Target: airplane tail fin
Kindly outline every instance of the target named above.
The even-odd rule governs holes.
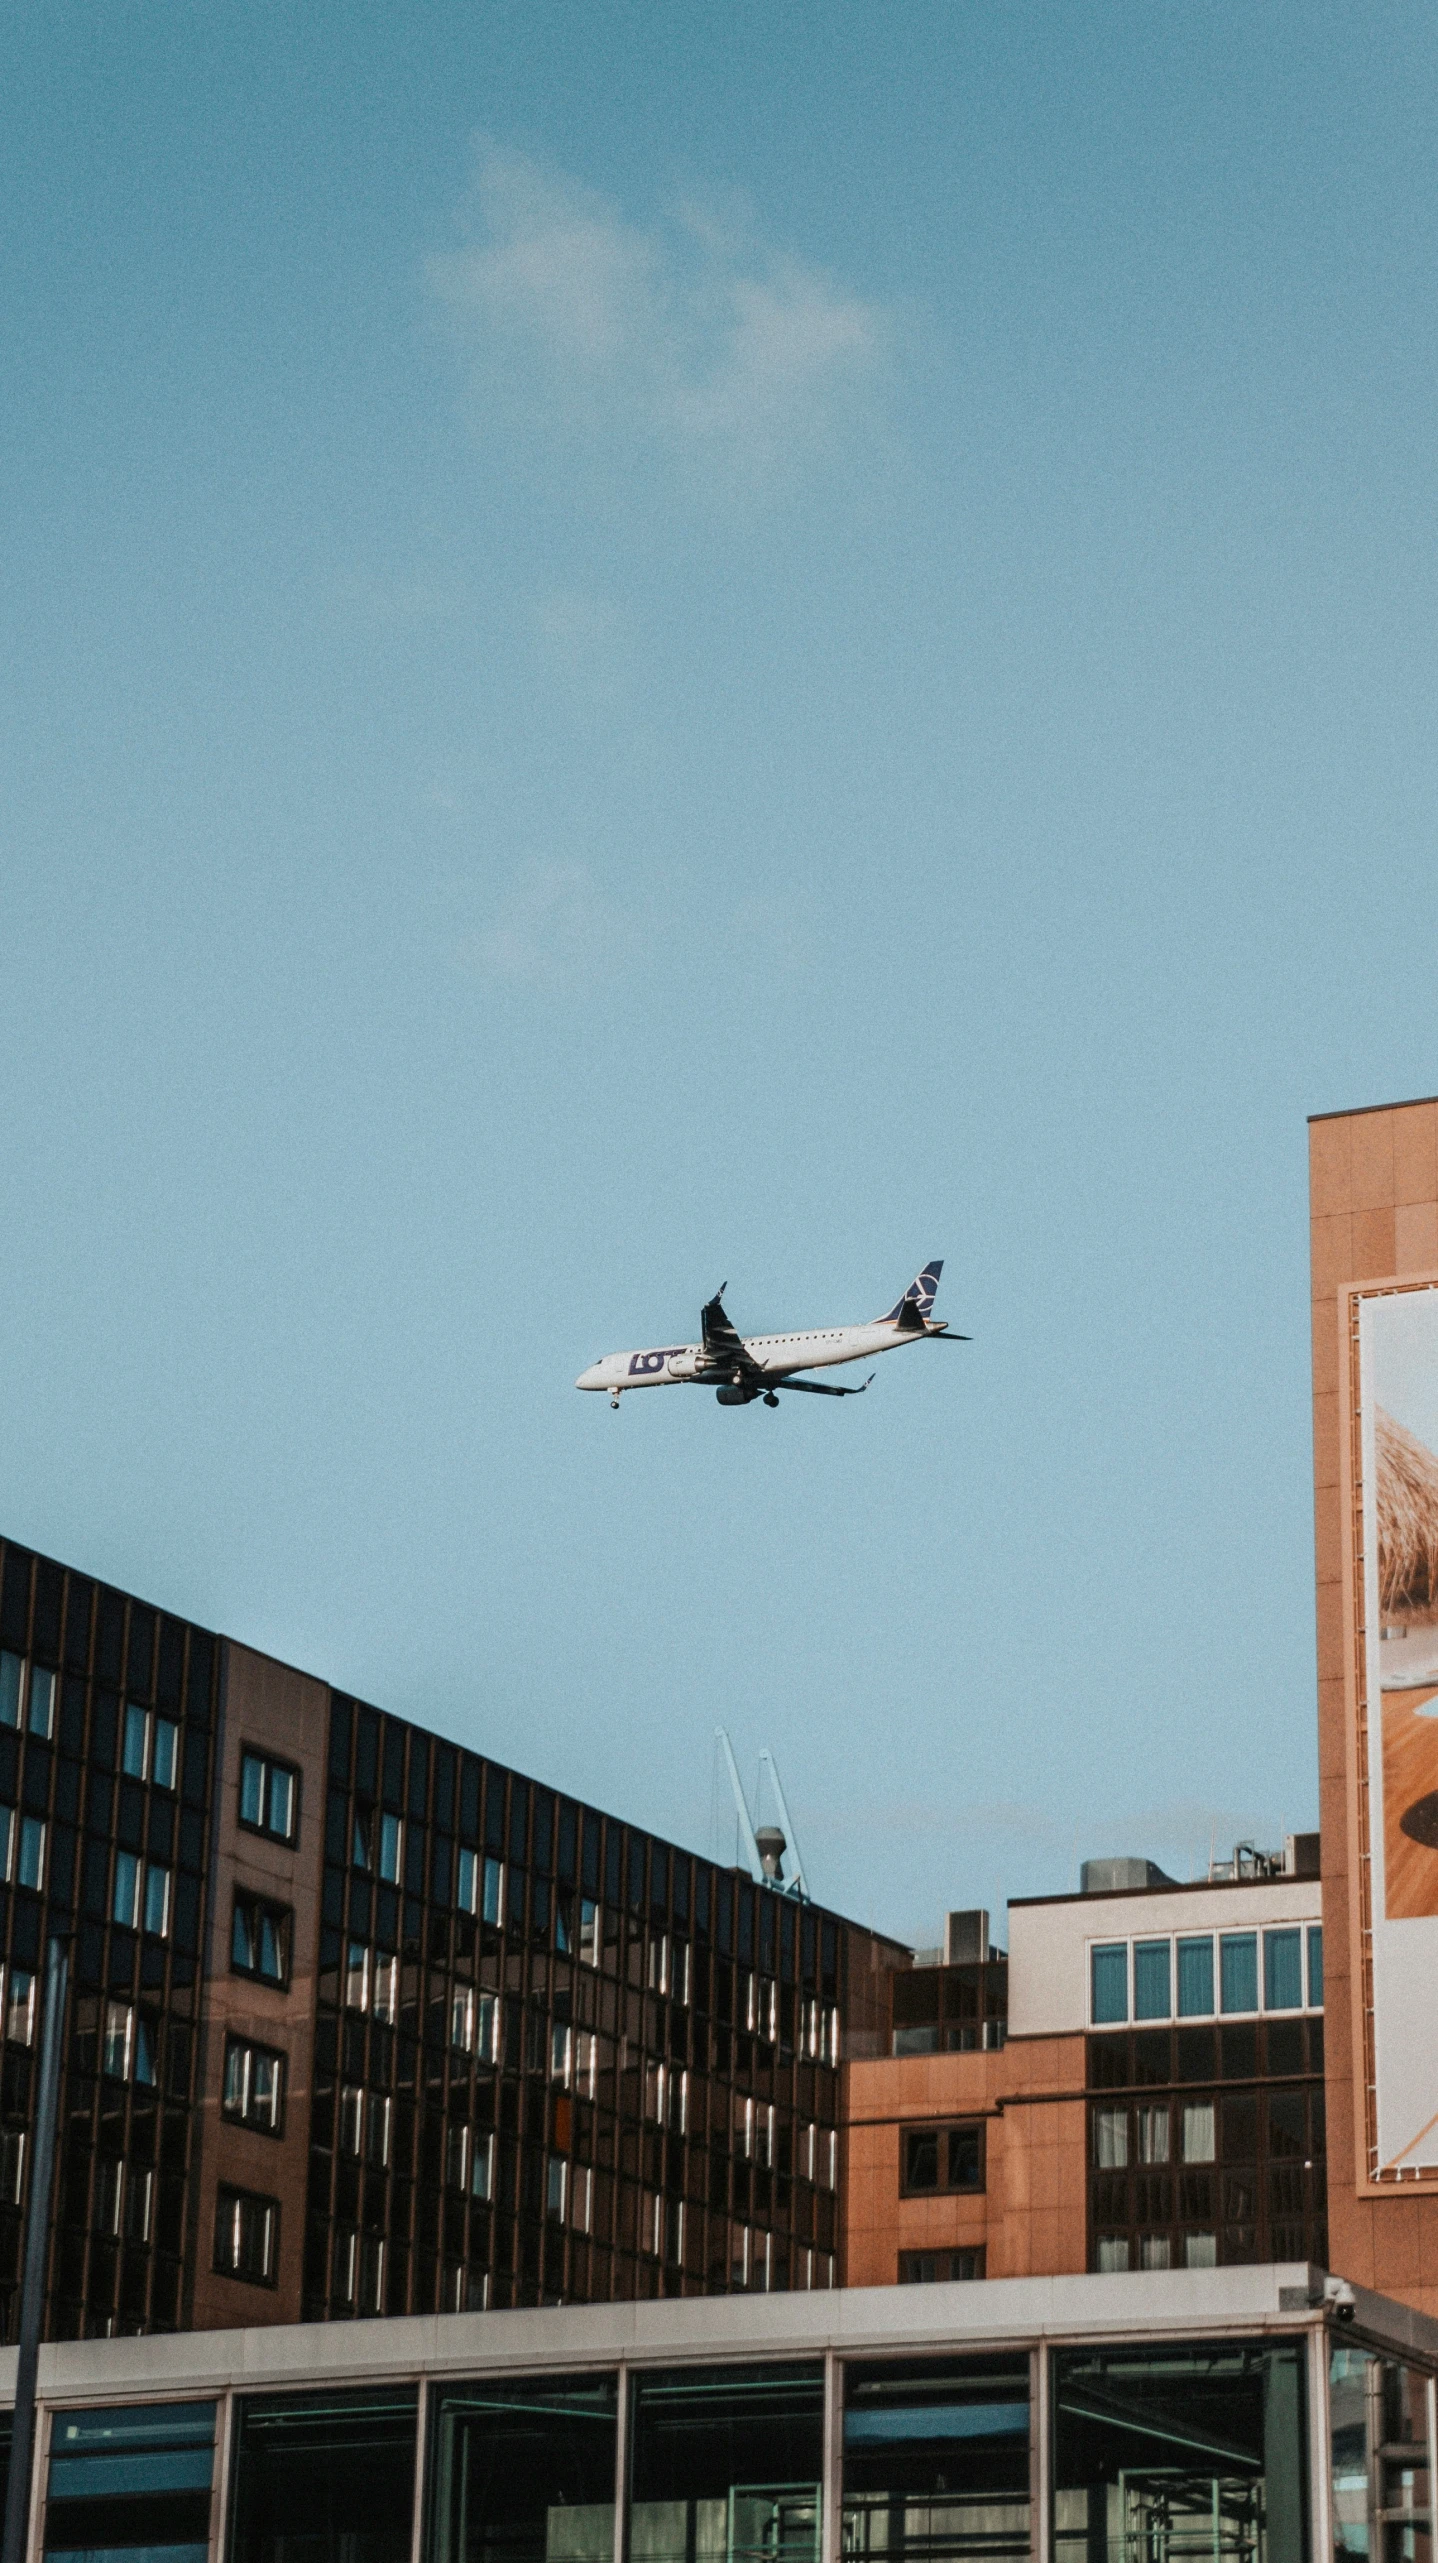
[[[926,1265],[893,1308],[889,1310],[879,1322],[896,1324],[907,1331],[919,1332],[930,1318],[942,1267],[942,1259],[935,1259]]]

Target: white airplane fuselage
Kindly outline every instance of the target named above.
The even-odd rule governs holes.
[[[839,1328],[742,1338],[746,1367],[770,1379],[864,1359],[944,1331],[940,1327],[903,1328],[887,1319]],[[692,1344],[615,1353],[593,1363],[575,1382],[580,1389],[615,1393],[648,1386],[688,1383],[720,1388],[730,1380],[731,1372],[707,1354],[702,1345]],[[737,1367],[732,1376],[737,1385],[744,1375]]]

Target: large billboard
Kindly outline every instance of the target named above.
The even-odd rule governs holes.
[[[1353,1775],[1358,1858],[1355,1879],[1355,2023],[1362,2047],[1363,2147],[1369,2185],[1438,2184],[1438,1285],[1351,1292],[1348,1299],[1354,1509],[1351,1590],[1356,1718]]]

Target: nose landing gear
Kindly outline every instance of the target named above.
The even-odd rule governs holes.
[[[621,1391],[616,1388],[611,1391],[610,1398],[611,1409],[618,1412],[619,1408]]]
[[[777,1408],[779,1401],[777,1396],[772,1390],[764,1393],[763,1402],[771,1408]]]

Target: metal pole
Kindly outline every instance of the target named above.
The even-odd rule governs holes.
[[[51,1937],[48,1944],[41,2030],[38,2086],[20,2309],[19,2348],[8,2485],[0,2563],[25,2563],[28,2533],[39,2346],[43,2322],[64,2017],[69,1961],[62,1939]]]

